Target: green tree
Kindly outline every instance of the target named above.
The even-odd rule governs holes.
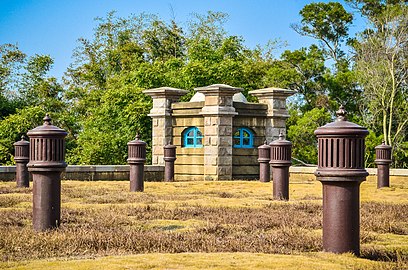
[[[361,98],[361,91],[356,82],[354,71],[351,69],[352,63],[344,51],[345,46],[350,44],[353,39],[349,37],[348,31],[353,19],[353,15],[345,10],[341,3],[333,2],[324,3],[320,2],[306,5],[300,12],[302,18],[301,23],[292,25],[293,29],[301,35],[312,37],[318,41],[320,50],[323,52],[324,66],[328,63],[334,62],[333,67],[325,72],[316,87],[317,93],[313,93],[313,90],[307,92],[312,94],[316,102],[310,102],[310,97],[308,103],[315,106],[328,108],[333,114],[338,109],[339,105],[344,105],[349,112],[356,117],[360,116],[359,109],[359,102]],[[326,62],[331,59],[334,61]]]
[[[0,164],[5,164],[10,165],[14,163],[13,155],[14,149],[13,145],[16,141],[20,140],[22,135],[26,135],[29,130],[41,124],[44,116],[46,112],[39,107],[27,107],[16,111],[16,113],[9,115],[0,121]]]
[[[164,61],[172,57],[177,58],[183,57],[185,53],[184,48],[185,38],[183,35],[182,29],[177,25],[175,21],[171,21],[170,25],[166,25],[163,21],[158,20],[154,20],[151,24],[151,26],[143,32],[144,45],[148,53],[150,60],[160,60]]]
[[[297,118],[296,123],[291,125],[288,130],[288,139],[292,142],[293,146],[292,154],[294,158],[298,159],[306,163],[313,164],[317,164],[317,140],[314,132],[318,127],[322,126],[331,121],[331,114],[327,110],[323,108],[319,109],[315,108],[309,111],[308,111],[302,115],[296,115],[295,118]],[[291,110],[291,114],[296,114],[296,110]]]
[[[326,54],[336,62],[345,55],[341,48],[342,43],[347,39],[349,25],[352,23],[353,17],[351,13],[347,12],[341,4],[337,2],[329,2],[327,3],[319,2],[309,4],[303,7],[303,9],[299,12],[302,17],[301,24],[293,24],[292,27],[298,33],[305,36],[309,36],[318,40],[321,42],[321,46]]]
[[[228,15],[222,12],[218,12],[208,11],[205,15],[197,13],[193,13],[193,19],[189,21],[189,27],[188,36],[189,40],[197,41],[198,40],[207,40],[216,47],[220,46],[222,42],[227,35],[224,25],[228,19]]]
[[[13,164],[13,143],[16,141],[29,130],[42,123],[42,119],[46,113],[50,113],[54,120],[54,123],[68,130],[75,125],[74,119],[67,114],[62,97],[64,90],[54,77],[50,77],[47,75],[53,64],[53,60],[50,56],[44,55],[35,55],[29,58],[15,46],[8,44],[0,46],[1,61],[0,59],[0,135],[0,164]],[[68,135],[68,149],[69,149],[72,137]]]
[[[83,130],[78,136],[75,149],[67,154],[67,161],[76,164],[122,164],[126,162],[127,154],[126,146],[128,141],[135,138],[136,133],[142,135],[143,138],[149,138],[148,142],[150,141],[151,131],[150,125],[146,125],[150,120],[147,114],[150,108],[145,106],[148,98],[138,89],[124,82],[110,82],[115,84],[116,87],[109,87],[103,94],[100,100],[100,105],[89,109],[87,118],[81,122]]]
[[[73,150],[68,153],[68,161],[72,163],[89,164],[122,164],[126,162],[127,142],[135,137],[136,131],[142,135],[142,139],[149,143],[151,139],[151,120],[146,116],[151,107],[151,100],[141,93],[141,89],[162,86],[164,82],[161,63],[168,57],[173,57],[174,51],[166,54],[157,41],[163,42],[166,35],[168,39],[175,38],[169,34],[173,29],[169,28],[153,16],[143,14],[126,18],[117,18],[114,12],[110,12],[106,18],[98,18],[98,23],[93,40],[79,39],[80,44],[74,55],[75,61],[66,74],[65,80],[68,90],[64,96],[70,106],[68,113],[76,119],[78,124],[73,131],[75,141],[73,141]],[[155,37],[159,30],[163,35]],[[162,60],[156,63],[157,57]]]
[[[323,52],[315,45],[313,45],[308,48],[303,48],[293,51],[286,50],[281,57],[281,61],[276,61],[268,71],[267,76],[269,85],[292,89],[297,91],[304,103],[301,107],[302,111],[308,111],[315,107],[326,107],[326,100],[324,84],[325,75],[330,71],[325,66]]]
[[[16,109],[20,106],[17,95],[20,83],[18,74],[26,58],[25,54],[19,50],[17,46],[12,44],[2,44],[0,47],[0,120],[8,115],[14,113]]]
[[[346,0],[347,3],[363,16],[367,18],[373,22],[375,25],[375,19],[378,15],[383,13],[387,8],[389,6],[397,6],[406,4],[408,1],[406,0]]]
[[[27,63],[24,68],[25,72],[21,75],[22,79],[22,89],[19,91],[23,101],[26,106],[38,106],[42,107],[44,111],[55,112],[59,112],[64,108],[64,104],[62,100],[62,94],[64,90],[55,77],[46,76],[52,67],[54,60],[48,55],[34,55],[28,59]]]
[[[394,165],[401,166],[408,164],[405,156],[408,124],[407,114],[408,116],[408,83],[408,27],[408,6],[401,2],[397,4],[389,4],[382,7],[380,14],[373,14],[369,13],[370,24],[370,28],[363,32],[356,46],[356,68],[358,79],[364,90],[364,94],[365,121],[374,131],[382,133],[383,138],[387,144],[393,147],[395,159]]]

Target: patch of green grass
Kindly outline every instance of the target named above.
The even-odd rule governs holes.
[[[385,188],[377,189],[377,180],[376,176],[369,176],[366,181],[361,184],[361,201],[363,202],[367,201],[374,202],[399,203],[408,203],[408,187],[407,180],[408,182],[408,177],[400,177],[392,176],[390,179],[390,188]]]
[[[10,269],[29,269],[33,270],[52,269],[66,270],[73,269],[77,270],[108,269],[112,270],[133,269],[217,269],[223,270],[234,269],[282,269],[293,270],[297,269],[310,270],[331,270],[354,269],[398,269],[398,263],[389,264],[361,259],[348,254],[338,255],[323,253],[316,253],[284,255],[255,253],[196,253],[162,254],[147,254],[106,257],[98,258],[74,260],[44,260],[13,263],[0,263],[0,267]]]
[[[203,227],[205,222],[201,220],[190,219],[186,220],[162,220],[156,219],[154,220],[146,221],[145,226],[148,228],[158,229],[166,231],[187,231],[192,230],[195,228]]]

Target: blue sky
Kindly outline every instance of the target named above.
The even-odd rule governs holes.
[[[169,21],[174,15],[177,22],[183,26],[194,12],[204,14],[209,10],[228,13],[229,19],[225,26],[229,34],[241,36],[245,39],[246,45],[252,48],[258,44],[264,45],[269,40],[278,38],[289,43],[288,49],[297,49],[311,44],[314,40],[299,35],[290,28],[290,24],[300,22],[299,12],[303,6],[314,1],[297,0],[177,0],[0,0],[0,44],[7,43],[17,44],[21,50],[29,55],[40,54],[48,54],[56,60],[50,75],[60,78],[72,60],[72,52],[78,44],[77,39],[81,37],[91,38],[96,24],[94,17],[104,17],[109,11],[116,10],[118,16],[126,17],[131,14],[138,14],[142,12],[156,14],[164,20]],[[358,21],[356,26],[350,30],[354,33],[360,26]]]

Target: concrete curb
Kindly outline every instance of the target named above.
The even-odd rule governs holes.
[[[64,180],[86,180],[90,181],[99,180],[129,180],[129,165],[69,165],[63,173],[61,178]],[[162,181],[164,177],[164,166],[150,165],[145,165],[145,181]],[[15,178],[16,166],[0,166],[0,181],[13,181]]]
[[[63,174],[62,179],[67,180],[129,180],[129,165],[69,165]],[[146,181],[163,181],[164,177],[164,166],[156,165],[145,165],[145,177]],[[16,167],[14,166],[0,166],[0,181],[13,181],[15,177]],[[291,166],[289,170],[290,174],[313,174],[317,168],[317,166],[311,167],[301,167]],[[408,169],[390,169],[390,176],[408,176]],[[377,175],[377,168],[366,168],[370,175]]]

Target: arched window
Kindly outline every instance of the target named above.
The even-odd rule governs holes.
[[[203,136],[200,130],[196,127],[191,127],[183,131],[182,135],[183,139],[183,147],[190,148],[198,148],[203,147],[202,142]]]
[[[247,128],[238,128],[236,132],[233,135],[233,143],[234,143],[233,147],[236,148],[253,148],[253,132]]]

